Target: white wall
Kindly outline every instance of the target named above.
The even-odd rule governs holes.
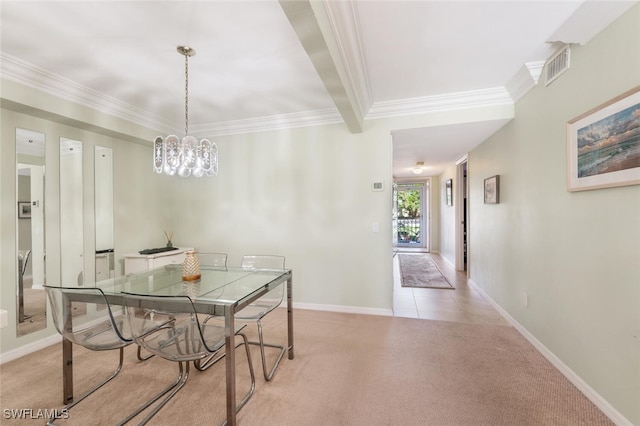
[[[239,265],[242,254],[278,254],[286,256],[286,265],[294,270],[294,299],[296,303],[360,309],[374,313],[390,314],[392,283],[391,210],[391,141],[389,131],[351,135],[344,125],[330,125],[216,138],[219,147],[220,169],[218,177],[199,180],[172,179],[173,208],[172,212],[176,243],[207,250],[229,253],[228,265]],[[383,181],[384,191],[372,192],[372,181]],[[372,231],[375,223],[379,232]]]
[[[640,424],[640,210],[640,185],[569,193],[566,184],[566,122],[640,84],[640,5],[635,7],[585,46],[572,46],[570,70],[548,87],[541,84],[517,103],[515,119],[469,155],[471,234],[471,279],[565,364],[633,424]],[[500,205],[483,205],[483,178],[500,174]],[[528,294],[529,307],[524,306],[522,293]]]

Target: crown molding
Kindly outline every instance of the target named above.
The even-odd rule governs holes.
[[[509,93],[514,103],[516,102],[537,85],[545,64],[545,61],[537,61],[535,62],[528,62],[524,64],[518,72],[509,82],[506,87],[506,89]]]
[[[0,77],[78,104],[166,134],[176,133],[176,126],[166,122],[146,111],[47,71],[7,54],[0,52]],[[489,89],[374,103],[364,119],[377,119],[398,116],[508,104],[512,105],[513,101],[504,87]],[[344,119],[336,108],[221,122],[196,125],[191,127],[194,135],[218,136],[245,133],[250,133],[308,126],[344,123]],[[365,90],[361,95],[369,97],[369,91]],[[361,61],[354,69],[363,66]]]
[[[380,102],[374,104],[367,115],[365,119],[378,119],[390,117],[447,111],[501,105],[513,105],[513,101],[505,88],[501,87],[495,88],[422,97]]]
[[[31,64],[13,56],[0,52],[0,77],[78,104],[167,134],[175,134],[179,133],[176,127],[163,121],[161,118],[141,109],[123,102]],[[315,125],[342,123],[342,118],[336,109],[320,110],[223,122],[194,125],[191,129],[194,134],[213,136],[264,131]]]
[[[213,136],[219,136],[277,130],[318,125],[333,124],[341,124],[345,122],[336,108],[329,108],[327,109],[262,117],[198,125],[191,126],[191,129],[194,134]]]
[[[0,77],[78,104],[140,125],[149,128],[164,131],[168,133],[174,132],[175,127],[156,116],[146,111],[94,90],[5,53],[0,52]]]

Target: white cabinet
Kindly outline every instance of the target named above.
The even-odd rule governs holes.
[[[95,270],[96,276],[95,281],[98,282],[110,278],[114,276],[114,252],[96,252],[95,263]]]
[[[177,248],[179,249],[153,254],[147,255],[136,253],[124,255],[125,263],[125,274],[145,271],[167,265],[172,264],[183,264],[185,257],[185,252],[194,249],[190,248]]]

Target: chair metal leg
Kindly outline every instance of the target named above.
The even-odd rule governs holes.
[[[240,402],[236,406],[236,413],[238,413],[243,406],[247,403],[252,396],[255,390],[255,376],[250,354],[249,343],[244,333],[238,333],[237,335],[242,336],[243,342],[236,346],[237,347],[244,344],[247,357],[250,372],[251,384],[250,389]],[[226,420],[221,423],[222,426],[226,425]]]
[[[179,390],[185,385],[189,375],[189,362],[178,362],[179,366],[179,374],[174,383],[170,385],[155,396],[117,425],[119,426],[123,425],[132,419],[154,403],[163,396],[168,393],[168,395],[154,407],[152,411],[139,423],[139,426],[143,426],[162,409],[171,398],[176,395]]]
[[[224,358],[225,354],[224,353],[220,354],[213,354],[202,360],[197,360],[193,361],[195,368],[199,371],[204,371],[216,363],[220,360]],[[237,348],[239,345],[234,346]]]
[[[178,386],[183,379],[182,368],[180,368],[180,373],[176,379],[175,382],[168,386],[143,405],[137,409],[126,418],[119,422],[116,426],[121,426],[125,424],[137,416],[146,409],[168,392]]]
[[[142,421],[139,426],[145,425],[151,418],[157,414],[160,410],[185,384],[188,378],[189,372],[189,362],[179,362],[179,375],[177,381],[172,385],[164,390],[150,401],[140,408],[121,423],[121,425],[125,423],[145,409],[167,392],[171,391]],[[251,384],[250,389],[240,402],[236,406],[236,412],[239,412],[242,407],[247,403],[254,393],[255,389],[255,376],[253,367],[247,337],[242,333],[238,333],[244,341],[236,346],[244,345],[247,357],[250,372]],[[224,353],[215,361],[211,364],[224,357]],[[226,419],[222,424],[226,424]],[[183,363],[185,366],[183,370]]]
[[[236,411],[237,412],[246,404],[253,394],[255,389],[255,376],[251,358],[250,350],[248,345],[249,343],[245,334],[243,333],[238,333],[242,338],[244,342],[240,344],[245,346],[245,350],[246,352],[249,369],[250,371],[251,385],[250,389],[242,400],[237,404]]]
[[[69,410],[90,395],[114,378],[120,371],[122,369],[124,357],[124,348],[120,347],[119,350],[119,361],[118,365],[114,371],[104,380],[92,388],[81,396],[75,399],[70,403],[65,406],[60,410],[54,410],[54,417],[55,415],[55,411]],[[56,419],[52,417],[47,420],[47,425],[54,425],[53,421]]]
[[[264,377],[266,381],[271,381],[274,375],[275,371],[279,364],[286,350],[283,345],[279,345],[267,343],[264,343],[263,338],[261,321],[259,319],[257,322],[259,342],[249,342],[249,344],[257,345],[260,347],[263,370]],[[280,352],[271,370],[267,374],[267,369],[265,353],[264,346],[273,348],[280,349]]]
[[[141,361],[145,361],[149,359],[154,356],[154,354],[150,354],[145,357],[142,357],[141,354],[141,346],[138,346],[137,351],[137,359]]]
[[[207,357],[201,360],[197,360],[193,361],[195,368],[199,371],[204,371],[225,357],[225,354],[221,349],[221,351],[214,353]],[[243,344],[242,342],[235,345],[235,348],[237,348]],[[237,335],[242,335],[242,333],[238,333]],[[219,352],[223,353],[219,354]]]

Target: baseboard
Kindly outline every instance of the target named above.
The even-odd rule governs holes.
[[[479,286],[473,280],[469,279],[468,284],[483,295],[482,296],[527,340],[555,367],[595,405],[613,422],[618,426],[634,426],[631,422],[618,411],[589,385],[577,374],[563,362],[550,350],[496,302]]]
[[[344,313],[363,314],[370,315],[389,316],[393,316],[393,312],[392,309],[371,308],[350,306],[338,305],[312,304],[306,303],[294,303],[293,305],[294,309],[300,309],[322,311]]]
[[[62,336],[56,333],[50,336],[44,338],[19,347],[13,350],[8,351],[0,354],[0,364],[14,360],[31,353],[40,350],[57,343],[60,343]]]

